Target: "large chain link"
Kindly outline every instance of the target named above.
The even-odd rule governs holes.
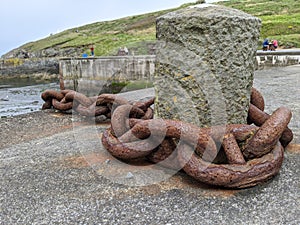
[[[200,128],[192,124],[175,120],[153,119],[153,110],[154,98],[141,102],[130,102],[118,95],[110,94],[104,94],[93,97],[87,97],[77,92],[70,90],[57,91],[47,90],[42,95],[44,102],[43,109],[54,107],[59,110],[66,111],[72,109],[84,116],[96,116],[103,115],[111,119],[111,125],[102,135],[103,146],[115,157],[122,160],[144,159],[175,170],[183,169],[189,175],[202,182],[212,185],[234,188],[243,188],[253,186],[270,179],[278,173],[282,165],[284,154],[284,149],[293,139],[293,132],[287,127],[292,115],[290,110],[285,107],[279,107],[271,116],[264,112],[264,98],[256,89],[252,88],[250,105],[248,115],[248,124],[231,124],[206,128]]]
[[[136,116],[141,115],[145,119],[149,119],[153,117],[153,111],[150,107],[154,102],[154,97],[145,102],[141,102],[131,103],[126,99],[118,95],[112,94],[102,94],[98,96],[88,97],[78,92],[71,90],[63,90],[59,91],[53,90],[47,90],[42,93],[41,97],[45,102],[42,107],[42,109],[47,109],[54,108],[61,111],[66,112],[70,110],[73,110],[81,115],[91,117],[104,116],[111,119],[112,112],[116,108],[121,105],[125,105],[130,104],[134,107],[132,111]]]

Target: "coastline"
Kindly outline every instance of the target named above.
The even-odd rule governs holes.
[[[49,89],[59,90],[59,84],[51,81],[38,80],[26,78],[27,79],[20,79],[0,80],[0,118],[15,116],[16,115],[28,113],[41,110],[43,102],[41,95],[44,90]]]

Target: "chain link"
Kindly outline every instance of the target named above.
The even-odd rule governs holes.
[[[265,106],[263,97],[258,90],[252,87],[251,98],[247,120],[249,124],[231,124],[206,128],[200,128],[192,124],[175,120],[153,119],[153,111],[154,97],[146,101],[131,102],[117,95],[111,94],[102,94],[98,96],[88,97],[72,90],[64,90],[59,92],[52,90],[46,90],[41,96],[44,101],[43,109],[54,108],[63,111],[73,110],[84,116],[105,116],[111,120],[111,126],[105,130],[102,136],[103,146],[115,157],[122,160],[143,159],[159,164],[165,167],[177,170],[183,169],[189,175],[199,181],[212,185],[234,188],[242,188],[251,187],[270,179],[278,173],[282,165],[284,154],[284,149],[293,139],[293,132],[287,127],[292,115],[290,110],[285,107],[280,107],[270,115],[263,111]]]

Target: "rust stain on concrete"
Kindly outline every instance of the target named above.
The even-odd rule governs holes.
[[[67,167],[76,168],[84,168],[89,167],[95,164],[104,163],[108,160],[112,160],[114,158],[103,157],[103,155],[99,153],[89,153],[89,154],[74,156],[63,159],[63,161],[69,166]]]
[[[240,191],[238,190],[223,189],[221,188],[213,187],[197,181],[183,172],[178,172],[167,180],[154,184],[135,188],[129,187],[126,188],[118,194],[121,195],[127,194],[134,195],[140,193],[147,195],[157,195],[173,190],[177,190],[185,192],[194,195],[206,198],[216,197],[223,198],[227,198],[232,197]],[[129,167],[125,167],[119,164],[114,157],[109,154],[97,153],[89,153],[91,154],[81,155],[70,157],[64,159],[64,163],[67,167],[72,168],[80,169],[81,168],[93,167],[95,165],[101,165],[97,172],[102,175],[111,177],[123,175],[129,172],[136,172],[132,170],[140,171],[144,170],[148,170],[152,165],[145,161],[132,161],[129,163],[134,164]]]
[[[211,186],[197,181],[191,177],[183,173],[179,173],[171,177],[168,181],[162,182],[160,183],[161,189],[165,191],[174,189],[178,189],[187,192],[205,197],[214,197],[227,198],[232,197],[239,192],[239,190],[225,189],[220,188]]]
[[[155,184],[151,184],[153,185],[143,186],[145,187],[140,187],[140,189],[144,194],[154,196],[154,195],[158,195],[162,193],[163,191],[160,186],[161,185]]]

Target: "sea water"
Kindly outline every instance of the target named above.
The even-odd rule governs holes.
[[[29,113],[41,110],[42,106],[44,102],[41,97],[42,92],[49,89],[59,90],[59,86],[58,82],[44,81],[37,81],[29,79],[0,79],[0,118],[13,116],[23,114]]]

